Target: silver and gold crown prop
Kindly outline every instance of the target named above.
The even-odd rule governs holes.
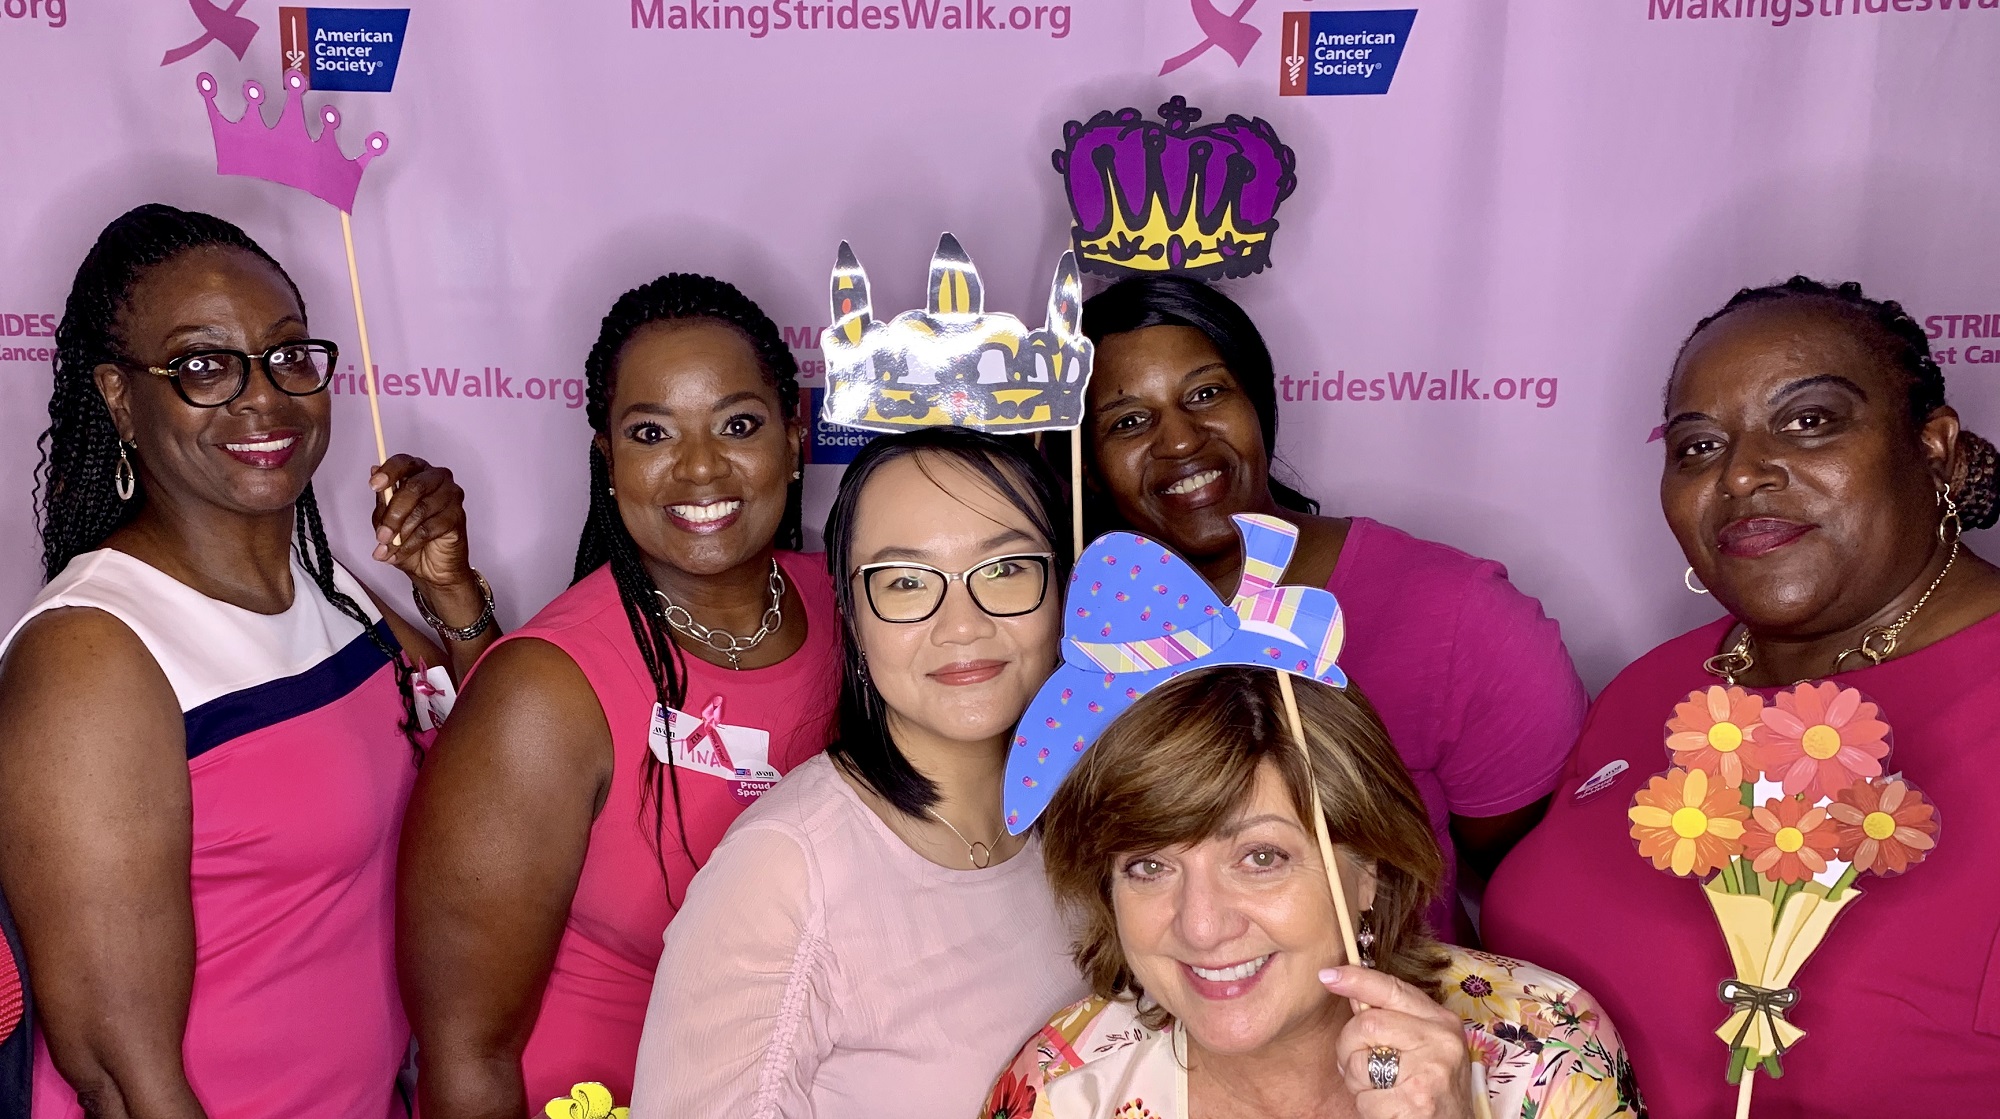
[[[904,311],[885,323],[874,318],[867,276],[848,243],[842,241],[830,285],[832,324],[821,335],[829,382],[823,419],[846,426],[885,433],[937,425],[960,425],[1004,434],[1079,427],[1095,348],[1081,332],[1081,281],[1074,253],[1065,251],[1057,265],[1043,327],[1032,330],[1012,314],[985,311],[983,286],[976,267],[953,235],[945,232],[931,261],[925,309]]]

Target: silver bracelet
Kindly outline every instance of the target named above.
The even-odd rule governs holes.
[[[420,590],[412,583],[412,595],[422,619],[442,636],[451,641],[464,642],[474,640],[484,633],[493,623],[495,615],[495,600],[489,584],[475,568],[473,572],[478,582],[483,598],[483,611],[472,625],[462,628],[451,627],[435,615]]]

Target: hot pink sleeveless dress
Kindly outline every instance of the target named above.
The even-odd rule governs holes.
[[[588,850],[535,1026],[521,1061],[530,1110],[537,1115],[549,1100],[567,1096],[578,1081],[602,1081],[621,1105],[629,1100],[638,1047],[665,932],[690,882],[735,819],[769,784],[757,774],[784,773],[821,751],[831,737],[841,669],[839,621],[823,556],[780,552],[778,562],[805,605],[808,630],[804,646],[780,664],[738,672],[687,657],[685,713],[672,738],[698,755],[677,766],[683,846],[670,785],[664,791],[658,856],[654,846],[654,808],[641,809],[642,765],[654,738],[656,695],[608,568],[601,568],[570,588],[507,640],[533,637],[556,645],[578,665],[597,695],[611,731],[614,760],[610,792],[591,829]],[[721,766],[700,726],[706,722],[740,747],[730,766]],[[768,734],[767,769],[759,770],[753,756],[758,731]]]
[[[394,1084],[411,1037],[396,987],[392,926],[395,856],[402,813],[416,774],[412,749],[399,728],[403,712],[391,665],[354,620],[336,611],[293,560],[294,602],[280,615],[260,615],[205,596],[134,557],[107,548],[78,556],[44,589],[21,621],[58,607],[95,607],[120,619],[138,636],[170,681],[183,711],[192,801],[191,887],[196,963],[182,1055],[188,1081],[211,1119],[337,1119],[404,1114]],[[37,1119],[76,1119],[84,1113],[38,1039],[32,1109]],[[352,575],[338,569],[335,583],[367,613],[393,649],[395,640]]]

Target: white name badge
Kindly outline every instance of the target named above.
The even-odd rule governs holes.
[[[734,795],[746,804],[755,800],[779,780],[781,775],[769,764],[770,733],[760,728],[733,725],[722,722],[722,697],[712,697],[700,716],[656,704],[649,731],[649,746],[658,759],[684,769],[709,774],[730,782]]]
[[[425,731],[435,730],[443,724],[450,714],[456,699],[455,686],[444,666],[433,666],[413,676],[413,688],[419,729]]]

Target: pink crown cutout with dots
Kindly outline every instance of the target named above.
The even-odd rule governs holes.
[[[242,85],[247,108],[239,120],[227,121],[216,104],[218,82],[206,71],[197,77],[197,86],[207,103],[219,174],[257,177],[305,191],[350,214],[365,166],[388,149],[388,137],[378,130],[365,137],[362,154],[351,161],[343,154],[336,136],[342,117],[333,105],[323,105],[318,113],[323,123],[317,138],[309,136],[303,102],[304,76],[296,70],[285,71],[286,100],[276,127],[265,127],[261,113],[265,92],[254,80]]]

